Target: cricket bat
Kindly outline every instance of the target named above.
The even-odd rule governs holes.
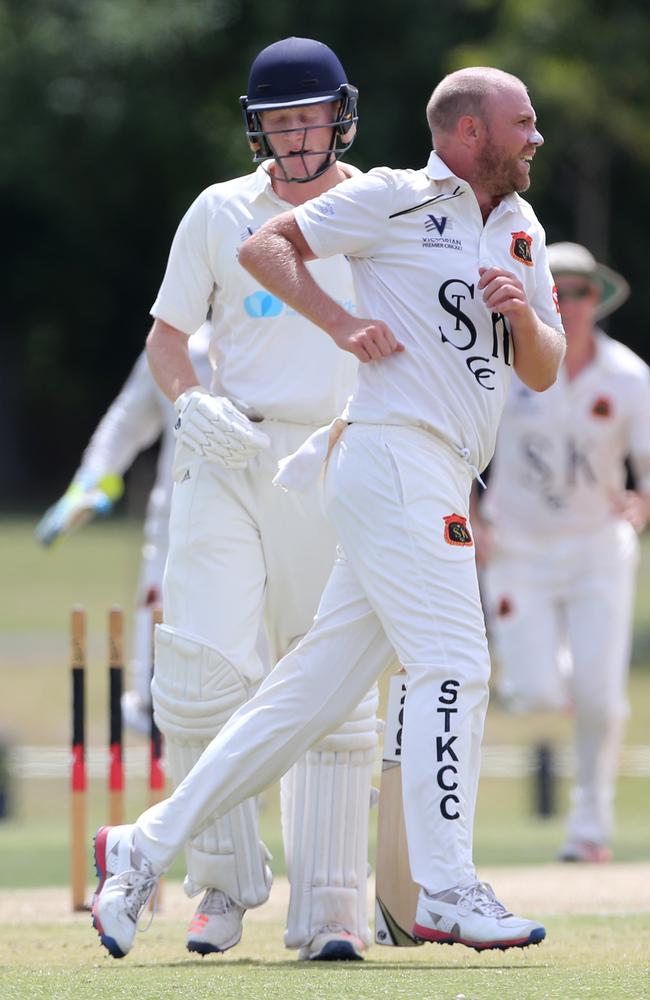
[[[375,919],[375,942],[381,946],[410,947],[424,943],[414,938],[412,929],[415,919],[419,886],[413,882],[410,870],[402,801],[401,756],[403,709],[406,692],[407,673],[403,670],[391,676],[389,682],[379,801],[377,841]]]

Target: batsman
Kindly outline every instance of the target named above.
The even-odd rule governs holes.
[[[176,406],[174,476],[169,552],[163,587],[164,625],[157,630],[152,694],[157,724],[165,736],[171,780],[178,786],[231,715],[254,693],[267,670],[307,632],[335,557],[335,538],[316,488],[298,498],[287,498],[271,484],[279,458],[297,449],[316,428],[338,415],[351,393],[358,365],[311,324],[261,287],[238,263],[239,247],[268,219],[329,189],[360,171],[339,162],[355,137],[358,98],[334,52],[318,41],[293,37],[268,45],[253,62],[247,93],[241,100],[247,136],[258,167],[252,174],[206,188],[191,205],[176,231],[162,285],[151,311],[155,319],[147,343],[153,377]],[[303,756],[283,780],[281,795],[284,846],[291,890],[285,943],[304,959],[361,959],[370,939],[367,911],[367,846],[371,772],[376,740],[376,685],[346,721]],[[240,941],[245,910],[265,903],[271,887],[268,852],[259,837],[255,800],[249,799],[205,828],[187,844],[187,894],[201,897],[188,932],[187,949],[203,954],[226,951]],[[346,308],[353,308],[353,289],[348,262],[340,255],[314,265],[314,279]],[[210,311],[212,328],[210,355],[216,369],[210,393],[201,387],[188,355],[187,341]],[[268,638],[268,663],[260,656],[258,638],[263,617]],[[379,667],[391,657],[382,651]]]

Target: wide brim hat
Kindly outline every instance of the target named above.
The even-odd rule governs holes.
[[[596,260],[589,250],[581,245],[570,242],[559,242],[548,246],[549,265],[554,277],[561,275],[573,275],[586,277],[600,289],[600,301],[595,311],[595,319],[602,319],[620,307],[630,294],[630,287],[627,281],[617,272]]]

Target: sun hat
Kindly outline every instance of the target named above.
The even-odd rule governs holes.
[[[597,261],[587,248],[576,243],[568,242],[559,242],[548,246],[549,265],[554,277],[561,275],[573,275],[586,277],[600,289],[600,301],[595,312],[595,318],[600,319],[616,310],[630,295],[630,286],[623,277],[612,269]]]

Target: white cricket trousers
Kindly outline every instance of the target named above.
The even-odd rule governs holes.
[[[499,544],[486,569],[483,579],[495,650],[500,666],[498,690],[513,711],[563,710],[570,704],[573,711],[576,767],[567,832],[568,842],[592,841],[598,844],[609,843],[613,833],[613,805],[619,753],[628,706],[626,694],[639,544],[634,528],[626,522],[613,520],[588,533],[542,537],[529,533],[525,538],[510,530],[500,532]],[[567,678],[563,672],[565,651],[570,654],[571,672]]]
[[[166,870],[183,844],[215,814],[222,814],[278,779],[308,747],[335,728],[365,696],[391,644],[409,676],[405,713],[402,774],[410,862],[414,880],[433,893],[474,879],[472,832],[480,762],[480,746],[488,699],[489,657],[470,534],[452,528],[469,517],[470,468],[449,444],[419,428],[354,424],[346,429],[330,459],[325,481],[325,503],[342,549],[325,589],[313,627],[297,647],[280,661],[250,700],[236,712],[171,797],[147,810],[137,821],[136,844],[159,872]]]

